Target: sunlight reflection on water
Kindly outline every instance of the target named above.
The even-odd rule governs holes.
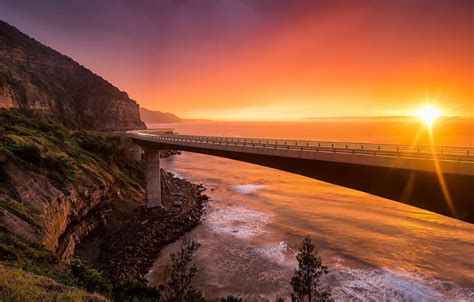
[[[273,301],[276,296],[287,296],[289,292],[288,284],[296,263],[294,257],[299,243],[304,235],[310,235],[317,244],[317,248],[331,272],[323,281],[334,287],[334,294],[337,299],[426,301],[460,300],[473,301],[474,294],[474,225],[360,192],[332,185],[285,172],[221,158],[184,152],[183,155],[164,160],[163,166],[196,183],[203,183],[209,190],[205,192],[212,198],[202,224],[188,235],[202,244],[195,260],[200,270],[196,286],[204,291],[207,297],[218,297],[233,293],[250,301]],[[155,268],[150,276],[152,284],[160,284],[160,270],[167,261],[167,255],[178,246],[174,244],[166,248],[155,264]]]

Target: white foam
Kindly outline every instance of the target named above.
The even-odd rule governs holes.
[[[183,175],[175,171],[169,171],[173,176],[173,177],[184,180],[185,179],[186,179]]]
[[[293,254],[289,255],[289,250],[288,246],[285,241],[281,241],[276,244],[270,244],[263,246],[255,248],[258,253],[273,262],[277,263],[282,266],[289,267],[291,268],[296,267],[297,264]]]
[[[246,195],[251,194],[258,190],[265,188],[265,186],[264,185],[254,184],[246,184],[242,185],[236,185],[232,187],[233,190],[238,193]]]
[[[333,294],[336,300],[341,300],[384,301],[450,301],[454,299],[457,301],[468,301],[473,298],[474,294],[465,292],[455,285],[450,283],[451,286],[443,286],[451,289],[445,292],[439,285],[444,282],[434,279],[429,280],[416,274],[401,270],[391,270],[386,268],[360,269],[345,267],[336,265],[331,274],[338,281],[339,285],[333,287]]]
[[[269,214],[264,213],[239,206],[233,206],[235,207],[219,208],[209,212],[206,219],[206,223],[212,231],[218,234],[229,235],[243,239],[247,239],[264,233],[263,227],[269,222]]]

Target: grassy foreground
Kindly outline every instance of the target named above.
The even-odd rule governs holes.
[[[107,301],[107,299],[100,295],[96,294],[92,294],[76,288],[63,285],[46,277],[37,275],[23,271],[23,270],[10,267],[0,264],[0,300],[5,302],[14,301],[100,301]]]

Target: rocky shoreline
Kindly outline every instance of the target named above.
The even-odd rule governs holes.
[[[158,256],[162,248],[169,244],[174,242],[193,229],[200,223],[206,201],[208,197],[201,193],[206,189],[202,186],[190,183],[189,181],[175,177],[171,173],[161,170],[163,203],[167,209],[148,209],[143,206],[133,211],[126,221],[114,230],[106,225],[100,227],[89,236],[83,240],[77,251],[78,256],[100,271],[114,283],[119,284],[128,280],[137,280],[145,282],[144,277]],[[94,242],[100,239],[101,244],[94,247]],[[95,248],[95,252],[90,251]]]

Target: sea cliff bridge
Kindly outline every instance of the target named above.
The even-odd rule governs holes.
[[[134,141],[133,155],[140,160],[143,152],[146,169],[147,207],[163,207],[161,200],[160,167],[160,150],[179,150],[211,155],[252,163],[298,174],[341,186],[358,190],[466,221],[474,223],[474,148],[439,147],[335,142],[270,139],[184,135],[173,134],[171,129],[131,131],[125,134]]]

